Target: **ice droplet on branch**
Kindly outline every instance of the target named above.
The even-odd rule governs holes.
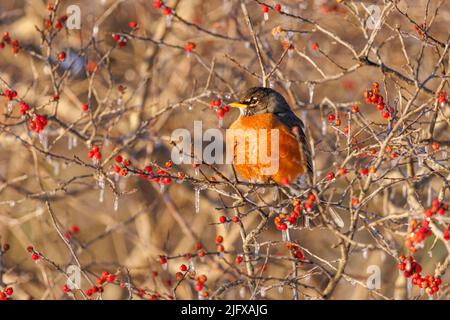
[[[114,205],[113,203],[114,211],[118,211],[119,205],[119,197],[116,195],[114,199]]]
[[[196,214],[200,212],[200,191],[206,189],[203,187],[195,187],[194,190],[194,200],[195,212]]]

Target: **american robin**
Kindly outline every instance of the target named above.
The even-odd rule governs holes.
[[[308,184],[313,188],[312,183],[313,170],[310,151],[305,132],[304,124],[294,113],[282,95],[270,88],[254,87],[246,91],[238,102],[229,103],[229,107],[240,108],[241,115],[230,127],[227,131],[227,143],[229,143],[229,131],[232,131],[234,146],[233,165],[237,173],[244,179],[268,182],[272,181],[282,185],[297,186]],[[335,224],[339,227],[343,227],[344,223],[341,218],[332,207],[328,207],[328,211]],[[278,134],[277,148],[272,148],[274,142],[271,133],[274,129]],[[277,161],[276,171],[266,170],[273,164],[267,158]],[[234,139],[237,130],[239,139]],[[239,155],[242,150],[245,155]]]
[[[303,177],[311,184],[312,170],[311,158],[303,123],[294,113],[282,95],[270,88],[254,87],[246,91],[238,102],[230,103],[229,106],[241,109],[241,115],[230,127],[227,132],[227,139],[230,131],[238,132],[238,139],[235,139],[233,164],[237,172],[243,179],[268,182],[273,181],[282,185],[293,184]],[[263,154],[278,162],[274,170],[267,170],[270,165],[268,159],[262,159]],[[273,148],[273,142],[272,129],[278,133],[278,148]],[[238,154],[240,150],[245,150],[245,162],[242,157],[238,162]],[[267,136],[263,137],[260,133],[267,132]],[[263,147],[263,141],[267,141]],[[240,146],[245,148],[239,149]]]

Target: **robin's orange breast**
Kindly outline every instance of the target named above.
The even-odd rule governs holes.
[[[277,117],[272,114],[269,113],[265,114],[245,117],[241,117],[233,123],[227,131],[227,144],[232,142],[234,147],[233,164],[237,173],[243,178],[247,180],[266,181],[272,180],[282,185],[286,178],[291,183],[298,177],[306,172],[306,164],[299,141],[286,125],[281,122]]]

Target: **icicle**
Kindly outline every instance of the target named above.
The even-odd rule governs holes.
[[[431,206],[432,200],[432,194],[433,192],[431,184],[430,183],[428,187],[427,202],[427,206]]]
[[[116,195],[114,199],[114,205],[113,203],[114,211],[118,211],[119,205],[119,197]]]
[[[287,241],[286,230],[282,230],[281,234],[282,232],[282,241],[285,242]]]
[[[221,128],[219,129],[223,128],[223,118],[220,118],[218,121],[218,128]]]
[[[424,295],[425,291],[425,289],[421,288],[420,289],[419,293],[420,291],[420,295]]]
[[[411,298],[412,294],[412,279],[411,277],[407,279],[407,297],[410,298]]]
[[[223,224],[225,232],[226,231],[228,231],[231,223],[228,221],[224,223]]]
[[[190,259],[189,262],[189,267],[190,271],[195,271],[195,265],[193,259]]]
[[[170,14],[171,15],[167,15],[166,18],[166,26],[169,27],[171,26],[172,22],[172,15]]]
[[[11,113],[13,111],[14,103],[13,101],[9,101],[7,104],[7,113]]]
[[[279,294],[282,294],[284,290],[284,287],[281,285],[277,287],[279,288],[277,289]]]
[[[324,137],[327,133],[327,123],[325,119],[323,119],[322,122],[322,127],[321,125],[322,132],[321,132]]]
[[[294,50],[290,48],[288,48],[288,50],[287,54],[289,58],[292,58],[294,54]]]
[[[265,297],[266,295],[266,291],[268,290],[264,287],[263,286],[260,290],[260,295],[261,297]]]
[[[269,13],[268,12],[264,12],[264,21],[268,21],[269,19]]]
[[[44,149],[45,150],[47,150],[48,144],[48,136],[46,130],[44,130],[39,133],[39,138],[40,142]]]
[[[166,185],[162,183],[160,183],[160,191],[161,193],[165,193],[166,189],[167,189],[167,185]]]
[[[69,135],[67,140],[68,146],[67,145],[68,150],[72,150],[73,146],[73,142],[72,137],[73,136]]]
[[[55,176],[58,176],[59,174],[60,169],[59,162],[55,161],[53,163],[53,171],[55,172],[53,172]]]
[[[285,87],[286,89],[290,89],[292,83],[290,82],[292,81],[286,81],[285,83]]]
[[[273,191],[273,195],[272,193],[273,198],[272,199],[274,202],[278,200],[279,193],[277,188],[274,188]]]
[[[161,265],[163,270],[166,271],[168,268],[168,262],[163,263]]]
[[[307,216],[305,216],[305,227],[306,229],[310,229],[310,218]]]
[[[200,188],[196,187],[194,190],[194,195],[195,197],[194,202],[195,208],[195,212],[197,215],[200,211]]]
[[[365,247],[362,251],[362,255],[364,259],[367,259],[368,257],[368,249],[366,248]]]
[[[246,291],[245,287],[241,287],[239,291],[239,294],[242,299],[245,297]]]
[[[433,254],[431,250],[427,252],[429,253],[428,254],[431,259],[433,256]]]
[[[104,202],[105,183],[104,178],[102,177],[100,177],[98,181],[98,185],[100,190],[99,195],[99,202],[102,203]]]
[[[309,104],[312,104],[313,102],[314,92],[315,84],[311,83],[308,84],[309,96]]]
[[[259,255],[260,248],[260,244],[259,243],[255,243],[255,247],[254,252],[255,257],[258,257]]]
[[[423,162],[424,160],[422,156],[423,155],[419,155],[417,156],[418,162],[418,166],[421,167],[423,166]]]
[[[407,194],[407,186],[405,183],[402,187],[402,194],[403,198],[406,198]]]
[[[73,141],[72,142],[73,148],[76,148],[77,147],[77,143],[78,141],[76,136],[73,136],[72,139]]]

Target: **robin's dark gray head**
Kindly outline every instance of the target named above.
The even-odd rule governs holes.
[[[272,113],[276,114],[290,111],[290,108],[283,96],[274,90],[269,88],[259,87],[254,87],[247,90],[246,92],[242,94],[240,99],[238,102],[230,103],[229,106],[239,108],[243,116],[260,115],[258,114]]]

